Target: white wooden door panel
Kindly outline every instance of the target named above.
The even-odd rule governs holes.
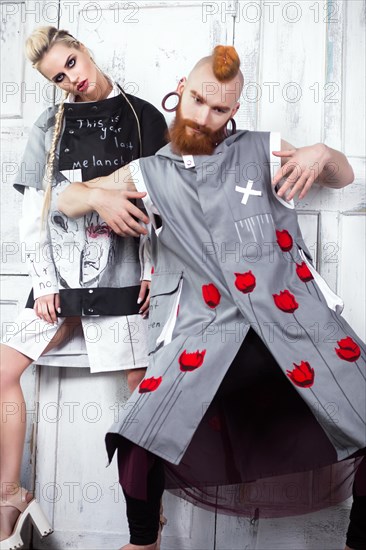
[[[314,101],[319,100],[323,107],[323,123],[321,140],[327,143],[330,147],[343,150],[342,129],[342,106],[343,108],[342,95],[344,74],[343,57],[343,50],[345,27],[345,6],[346,2],[339,2],[318,2],[313,5],[317,12],[316,17],[319,21],[319,24],[325,24],[325,82],[322,88],[313,87],[314,93]],[[319,13],[322,8],[323,14]]]
[[[40,391],[40,420],[37,454],[39,498],[52,521],[55,531],[53,536],[38,544],[43,548],[117,548],[128,541],[128,531],[125,513],[124,499],[118,483],[117,467],[115,459],[107,469],[107,457],[104,444],[104,437],[128,394],[125,377],[120,373],[96,374],[91,376],[85,369],[48,368],[43,366]]]
[[[253,1],[251,8],[248,3],[236,2],[236,9],[235,30],[233,43],[239,54],[241,59],[241,67],[244,77],[244,88],[240,100],[241,104],[239,110],[235,116],[238,128],[252,130],[257,129],[258,109],[260,104],[261,88],[259,84],[259,71],[260,47],[262,32],[261,17],[258,17],[260,7],[260,3],[257,3],[258,9]],[[221,2],[221,17],[225,17],[225,4]],[[244,18],[249,20],[247,24],[240,23]]]
[[[364,0],[352,0],[344,2],[346,11],[346,31],[347,41],[344,50],[344,71],[345,75],[343,84],[344,92],[344,101],[343,105],[344,113],[344,145],[346,154],[354,156],[365,157],[365,116],[366,112],[365,101],[365,83],[366,71],[365,67],[366,63],[365,54],[366,47],[365,28],[365,14],[366,6]]]
[[[162,549],[177,549],[194,550],[198,549],[207,550],[214,548],[215,540],[215,527],[216,521],[214,513],[195,507],[189,503],[167,492],[166,492],[163,499],[164,507],[164,512],[168,519],[168,524],[164,527],[162,545]]]
[[[313,87],[324,87],[324,35],[326,25],[317,23],[309,2],[291,2],[281,1],[274,11],[272,20],[268,9],[263,12],[260,51],[260,66],[258,83],[262,91],[257,130],[278,130],[285,139],[296,146],[320,141],[322,122],[322,101],[315,102]]]
[[[38,72],[32,68],[29,62],[25,60],[24,51],[24,43],[26,38],[35,26],[45,24],[44,13],[45,0],[32,0],[22,1],[16,0],[9,2],[5,1],[0,4],[1,14],[1,112],[1,215],[2,254],[1,261],[1,272],[8,274],[26,274],[27,270],[25,261],[26,249],[24,243],[19,243],[18,230],[18,221],[21,210],[21,195],[13,189],[12,184],[14,177],[24,178],[20,161],[29,133],[30,128],[44,108],[52,102],[52,88]]]
[[[348,523],[349,513],[348,503],[342,506],[328,508],[314,514],[308,514],[296,517],[291,517],[275,519],[260,520],[259,524],[257,541],[254,548],[260,550],[322,550],[326,549],[339,550],[343,550],[345,543],[345,535]]]
[[[4,61],[14,58],[21,60],[20,62],[15,64],[3,63],[1,73],[2,91],[5,101],[2,102],[1,114],[1,118],[14,119],[22,118],[23,114],[23,105],[21,95],[21,88],[24,81],[24,74],[25,64],[22,46],[24,42],[24,33],[25,29],[22,23],[22,10],[25,6],[25,2],[12,3],[8,2],[1,6],[2,18],[1,24],[2,40],[2,49],[1,56]]]
[[[339,267],[339,293],[344,300],[345,304],[343,315],[364,341],[366,334],[366,313],[365,309],[366,299],[365,254],[366,217],[364,213],[347,213],[341,216],[340,224],[342,239],[340,246],[342,253],[342,260]]]
[[[216,547],[222,550],[239,550],[253,548],[255,547],[256,533],[258,526],[258,522],[254,519],[223,515],[224,514],[217,514],[216,541]]]
[[[60,26],[67,28],[90,48],[101,68],[111,75],[123,86],[126,91],[149,101],[161,110],[161,99],[169,92],[175,90],[179,80],[188,73],[192,67],[192,60],[197,60],[208,53],[217,43],[226,43],[231,21],[222,25],[217,14],[204,18],[202,2],[186,1],[144,1],[124,3],[103,2],[94,4],[84,0],[78,3],[77,12],[71,22],[68,18],[67,10],[61,12]]]
[[[364,251],[365,151],[362,121],[364,117],[364,1],[268,2],[229,1],[225,2],[174,1],[100,2],[15,1],[1,2],[2,16],[6,7],[5,46],[2,67],[6,67],[6,82],[15,83],[12,94],[11,84],[5,89],[7,102],[2,101],[2,204],[2,236],[7,246],[2,248],[2,273],[9,276],[4,278],[1,307],[3,322],[13,319],[17,310],[24,302],[30,282],[18,274],[25,274],[24,252],[16,237],[20,198],[10,187],[11,172],[20,169],[19,162],[29,128],[43,108],[53,100],[50,86],[27,64],[14,64],[11,59],[20,58],[24,37],[38,24],[57,24],[59,7],[59,26],[69,30],[89,47],[99,65],[123,85],[127,91],[150,101],[159,108],[162,97],[176,87],[178,80],[190,70],[193,61],[208,53],[216,43],[234,43],[241,56],[246,86],[242,95],[242,105],[236,117],[239,128],[280,131],[283,137],[296,145],[310,144],[324,139],[331,146],[346,149],[356,173],[356,182],[342,191],[314,187],[306,198],[297,204],[302,231],[319,270],[330,286],[344,298],[346,304],[344,314],[362,337],[365,330],[364,294]],[[42,542],[34,539],[35,548],[64,549],[120,548],[128,539],[123,496],[118,486],[115,460],[107,469],[103,438],[119,406],[123,406],[128,394],[124,376],[117,373],[90,375],[88,369],[42,368],[39,395],[36,492],[53,523],[55,534]],[[297,518],[262,519],[238,518],[210,513],[167,493],[163,501],[169,522],[164,531],[163,548],[199,550],[252,548],[256,550],[342,548],[348,517],[349,503]],[[38,387],[31,369],[23,378],[26,393],[32,410]],[[31,487],[31,422],[28,429],[23,479]]]
[[[304,240],[311,254],[313,259],[314,264],[318,269],[318,249],[319,241],[318,243],[319,235],[319,213],[315,212],[308,212],[304,210],[299,212],[299,223]]]

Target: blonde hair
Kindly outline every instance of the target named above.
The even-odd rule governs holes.
[[[50,26],[42,26],[34,30],[31,35],[27,38],[25,46],[25,52],[27,57],[34,67],[41,73],[39,66],[45,54],[57,43],[61,43],[70,48],[80,49],[82,44],[67,31]],[[45,191],[42,213],[42,223],[44,224],[48,214],[51,202],[52,183],[57,145],[60,138],[62,127],[64,111],[64,103],[69,93],[65,92],[55,116],[55,123],[53,137],[48,155],[42,183],[42,187]]]

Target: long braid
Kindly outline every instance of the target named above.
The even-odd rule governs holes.
[[[61,43],[68,47],[73,47],[79,50],[82,44],[67,31],[50,26],[43,26],[34,30],[28,38],[26,42],[26,55],[31,62],[34,68],[40,71],[40,65],[45,54],[49,52],[53,45],[57,43]],[[43,229],[47,218],[51,203],[52,183],[55,165],[56,153],[57,145],[60,138],[62,127],[64,111],[64,103],[69,93],[65,92],[62,100],[55,116],[55,126],[51,146],[47,157],[47,161],[44,175],[42,183],[42,187],[45,191],[44,201],[42,211],[42,227]]]
[[[55,125],[54,132],[48,157],[42,184],[43,189],[45,190],[44,201],[42,211],[42,227],[45,224],[51,204],[52,184],[56,154],[57,145],[60,138],[62,127],[64,111],[64,105],[68,94],[66,91],[55,116]]]

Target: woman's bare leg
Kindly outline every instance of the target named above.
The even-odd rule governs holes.
[[[20,377],[33,360],[14,349],[4,344],[0,348],[0,381],[1,403],[0,469],[0,498],[5,500],[7,495],[15,493],[20,486],[20,471],[24,446],[26,423],[26,407],[20,383]],[[70,318],[65,321],[48,345],[44,353],[57,346],[69,336],[80,321],[78,318]],[[10,535],[12,528],[8,534],[4,523],[8,523],[3,516],[1,536]],[[17,514],[16,510],[7,511]],[[10,521],[11,526],[15,523]]]
[[[23,394],[19,382],[21,375],[24,371],[33,361],[19,352],[5,345],[1,345],[0,351],[1,357],[0,377],[1,399],[1,418],[0,463],[1,495],[14,492],[15,486],[19,485],[20,469],[23,451],[25,434],[26,420],[25,406]]]
[[[1,425],[0,448],[0,498],[6,500],[7,495],[15,493],[19,487],[20,470],[24,444],[26,422],[25,405],[20,384],[15,382],[32,362],[32,360],[15,350],[5,345],[1,345],[0,352],[1,359],[0,363],[1,403]],[[8,537],[11,533],[19,513],[15,508],[0,508],[1,524],[1,540]]]

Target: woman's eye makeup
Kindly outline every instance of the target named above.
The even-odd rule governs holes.
[[[53,79],[55,83],[60,83],[63,81],[65,74],[63,73],[59,73]],[[68,68],[72,68],[75,66],[76,62],[76,58],[72,57],[73,58],[68,59],[66,63],[66,64]]]

